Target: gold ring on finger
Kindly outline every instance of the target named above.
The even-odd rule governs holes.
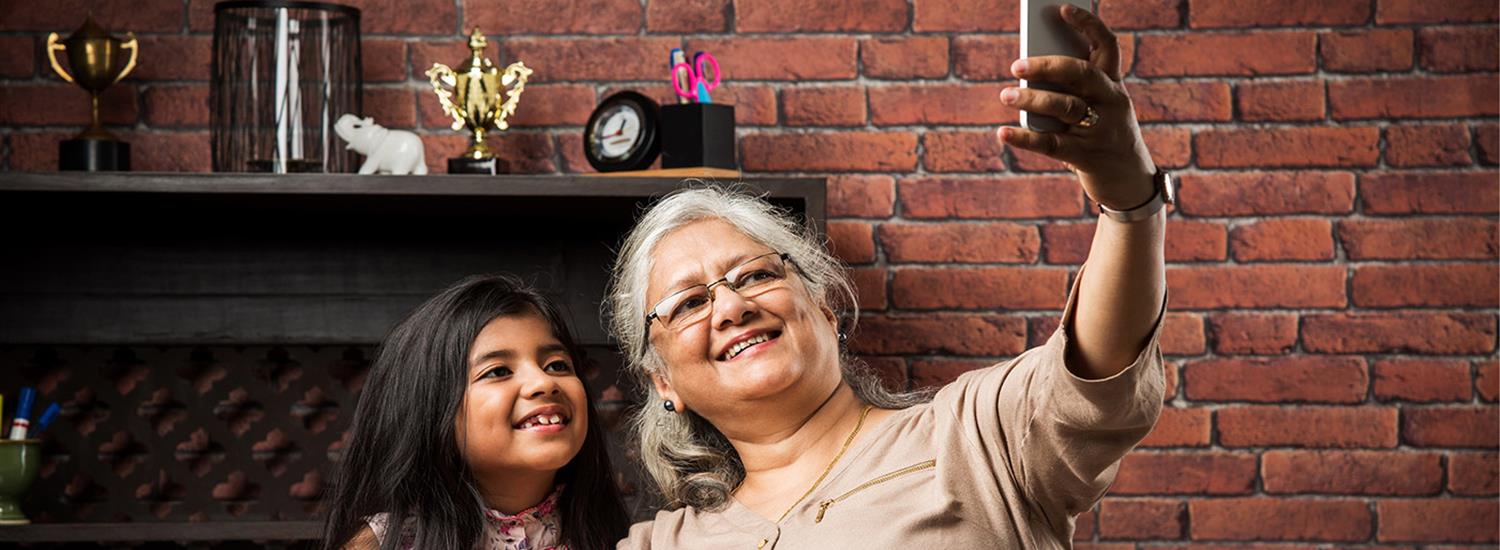
[[[1091,106],[1086,106],[1084,117],[1074,125],[1080,128],[1086,129],[1091,128],[1097,124],[1100,118],[1099,113]]]

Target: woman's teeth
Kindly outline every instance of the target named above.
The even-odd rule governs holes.
[[[563,424],[563,418],[559,415],[554,414],[552,415],[539,415],[528,419],[519,426],[520,429],[526,429],[538,426],[552,425],[557,424]]]
[[[751,346],[771,340],[769,333],[764,333],[738,343],[731,347],[725,355],[726,360],[733,358]]]

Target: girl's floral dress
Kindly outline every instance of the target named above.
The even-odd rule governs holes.
[[[485,509],[486,522],[484,538],[475,550],[568,550],[561,537],[557,504],[562,488],[558,487],[539,504],[515,514],[508,515],[493,509]],[[378,540],[383,540],[387,529],[385,514],[377,514],[367,520]],[[409,550],[414,548],[414,534],[405,529],[400,547]]]

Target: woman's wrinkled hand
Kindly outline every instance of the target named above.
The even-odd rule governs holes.
[[[1142,138],[1130,98],[1122,82],[1120,51],[1116,37],[1099,18],[1086,10],[1065,6],[1062,12],[1065,21],[1084,36],[1090,44],[1090,58],[1086,60],[1065,56],[1043,56],[1016,60],[1011,71],[1019,78],[1056,84],[1065,92],[1053,92],[1031,88],[1008,87],[1001,92],[1001,101],[1008,106],[1040,115],[1055,117],[1071,127],[1060,133],[1042,133],[1016,127],[1003,127],[998,130],[998,139],[1009,145],[1048,156],[1067,164],[1079,178],[1084,190],[1094,201],[1118,210],[1132,208],[1149,200],[1155,192],[1151,177],[1156,169]],[[1097,114],[1097,122],[1091,127],[1078,126],[1091,106]]]

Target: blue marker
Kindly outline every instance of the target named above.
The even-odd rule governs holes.
[[[22,440],[26,438],[30,423],[31,410],[35,396],[35,390],[30,387],[23,387],[20,392],[19,402],[17,406],[9,437],[12,440]]]
[[[60,406],[56,403],[52,403],[47,407],[38,420],[35,431],[30,436],[34,438],[49,426],[56,418],[60,412]]]

